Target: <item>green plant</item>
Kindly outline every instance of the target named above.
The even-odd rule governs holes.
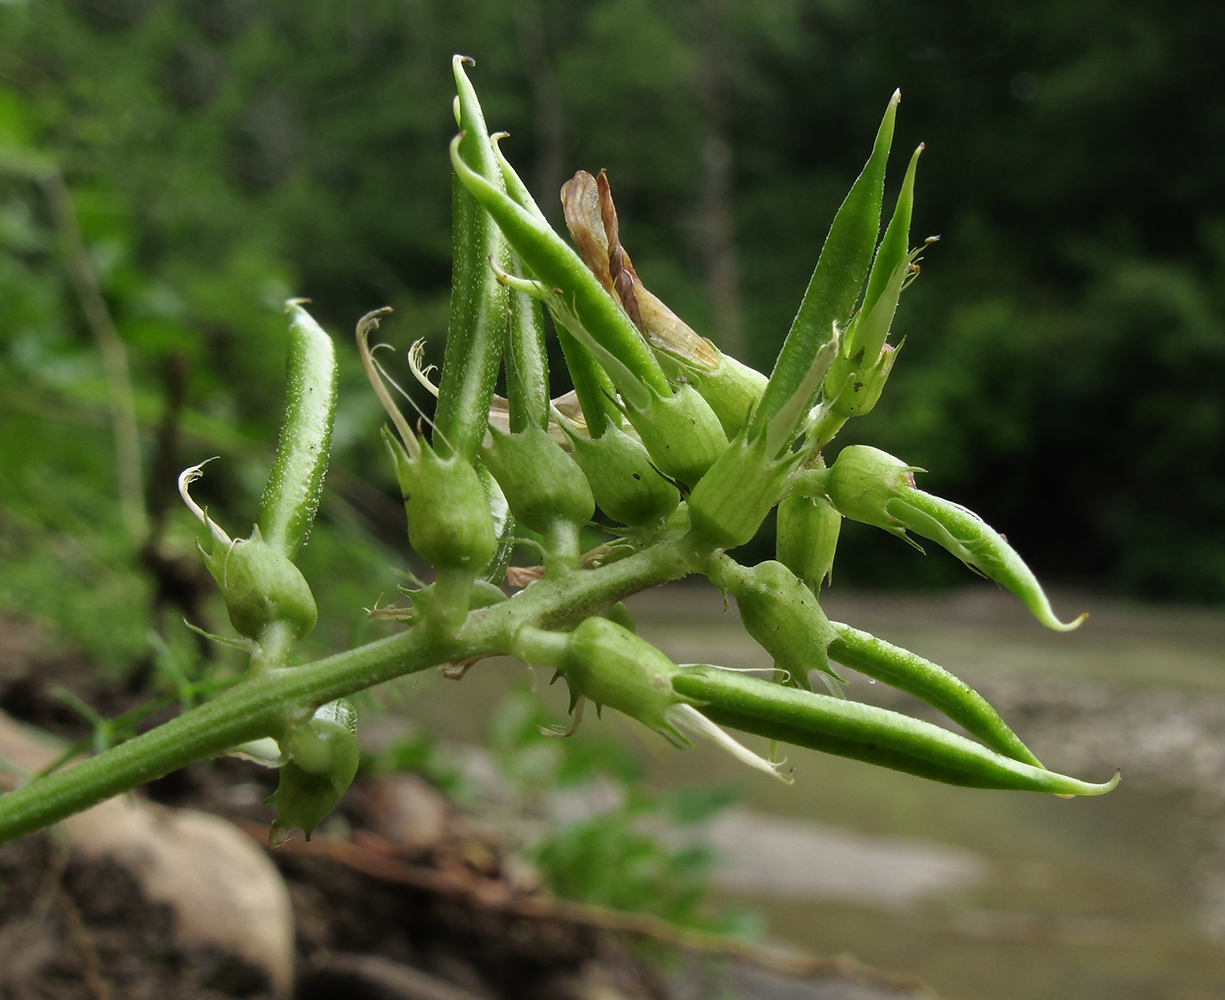
[[[455,241],[450,329],[439,386],[414,362],[414,374],[438,399],[429,437],[399,410],[368,340],[386,310],[371,313],[358,325],[358,351],[396,431],[383,433],[406,503],[411,544],[436,570],[434,582],[411,589],[409,608],[381,611],[408,624],[404,632],[306,665],[292,664],[293,647],[316,623],[315,599],[293,560],[314,518],[326,466],[336,385],[332,341],[294,301],[288,403],[274,468],[252,534],[236,541],[189,497],[199,466],[180,476],[180,493],[210,534],[205,558],[251,660],[247,676],[210,701],[73,767],[47,775],[0,798],[0,840],[15,837],[188,763],[240,747],[281,767],[273,840],[300,826],[308,835],[352,781],[358,762],[347,695],[416,671],[504,654],[554,668],[569,686],[575,727],[588,700],[632,716],[683,747],[694,734],[715,741],[747,764],[789,782],[781,764],[749,752],[718,724],[956,784],[1080,795],[1102,794],[1118,781],[1092,784],[1045,769],[982,698],[936,665],[824,616],[818,599],[844,517],[930,539],[1016,593],[1049,628],[1073,629],[1055,618],[1039,585],[1007,542],[968,511],[916,489],[911,466],[873,448],[845,448],[827,468],[822,455],[844,422],[874,407],[898,353],[886,340],[899,296],[917,272],[908,236],[917,154],[912,158],[891,220],[877,243],[897,95],[890,101],[869,160],[836,216],[803,301],[769,378],[725,355],[697,335],[644,287],[621,244],[608,179],[580,173],[562,190],[567,219],[578,253],[554,232],[487,130],[477,98],[456,56],[458,135],[451,144]],[[703,574],[738,600],[746,628],[776,660],[774,682],[706,665],[677,665],[633,633],[623,597],[693,573]],[[906,716],[842,699],[832,657],[925,699],[983,742]],[[750,540],[774,506],[780,505],[779,560],[745,568],[726,552]],[[515,539],[530,537],[544,557],[538,580],[508,599],[501,586]],[[574,396],[549,400],[541,300],[548,306],[574,386]],[[614,541],[583,551],[580,534],[598,506],[619,524]],[[813,693],[808,671],[823,671],[832,693]],[[493,397],[499,365],[505,366],[507,397]]]

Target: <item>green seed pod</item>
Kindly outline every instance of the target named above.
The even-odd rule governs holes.
[[[659,470],[665,475],[691,487],[695,485],[726,449],[729,443],[713,410],[691,385],[683,384],[665,395],[651,391],[643,408],[631,404],[627,408],[627,416]]]
[[[692,383],[718,417],[728,438],[734,438],[745,425],[761,399],[768,381],[764,374],[715,349],[719,364],[712,370],[692,368],[685,371],[686,378]]]
[[[1078,627],[1087,616],[1083,614],[1069,622],[1063,622],[1056,617],[1038,580],[1011,545],[975,513],[959,505],[916,489],[905,489],[900,496],[887,502],[885,511],[901,526],[939,544],[971,568],[1013,592],[1041,623],[1055,631],[1069,631]]]
[[[858,444],[843,449],[832,467],[821,477],[812,477],[811,482],[823,488],[832,505],[846,517],[882,528],[913,544],[906,531],[911,531],[944,547],[971,568],[1015,593],[1039,621],[1053,630],[1068,631],[1078,627],[1085,615],[1066,623],[1057,619],[1038,580],[1007,541],[969,509],[916,489],[912,472],[921,471],[882,451]]]
[[[278,788],[266,802],[277,806],[277,814],[269,834],[270,845],[276,846],[287,840],[291,829],[302,829],[308,841],[315,828],[333,808],[353,781],[360,758],[355,736],[356,716],[350,703],[342,700],[321,706],[309,720],[292,725],[280,743],[291,759],[281,766]]]
[[[384,427],[383,439],[391,455],[406,507],[409,539],[415,551],[437,569],[469,569],[473,578],[490,562],[497,550],[497,542],[488,500],[476,470],[467,460],[457,456],[442,458],[424,441],[420,442],[420,455],[415,459],[410,458],[403,445]]]
[[[501,488],[486,467],[482,464],[477,466],[477,472],[486,493],[496,540],[495,554],[479,574],[480,579],[491,582],[496,586],[503,580],[515,546],[515,521]]]
[[[221,589],[232,624],[239,634],[258,642],[271,624],[280,623],[287,625],[296,640],[312,632],[317,620],[317,608],[310,588],[302,574],[289,558],[265,542],[257,525],[250,538],[237,540],[227,545],[214,542],[212,554],[203,554],[207,567]]]
[[[558,520],[581,525],[592,519],[595,504],[591,491],[580,467],[546,431],[533,424],[520,432],[508,435],[491,429],[482,453],[482,459],[502,489],[515,519],[530,529],[547,537]]]
[[[862,352],[849,359],[842,355],[832,364],[824,385],[828,401],[826,405],[833,416],[843,421],[852,417],[865,415],[874,408],[880,397],[896,360],[897,349],[889,345],[884,345],[875,363],[867,368],[862,361]]]
[[[814,594],[781,562],[767,561],[752,567],[743,567],[725,557],[715,561],[711,568],[711,581],[735,597],[745,629],[771,655],[777,668],[787,673],[786,683],[811,691],[807,672],[817,669],[837,678],[829,663],[827,647],[838,634],[821,609]]]
[[[691,701],[673,690],[671,678],[680,670],[667,656],[627,629],[605,618],[593,617],[585,620],[567,638],[559,667],[571,691],[572,704],[580,697],[587,697],[598,706],[608,706],[634,718],[660,733],[678,746],[688,746],[689,742],[666,716],[671,707]]]
[[[333,342],[296,300],[286,304],[291,317],[286,404],[275,461],[261,499],[259,523],[263,539],[291,559],[308,536],[319,504],[328,462],[337,391],[337,369]]]
[[[511,261],[505,238],[476,199],[456,177],[452,185],[452,284],[447,338],[435,417],[435,449],[445,456],[454,452],[473,463],[483,436],[512,310],[510,292],[497,281],[490,266],[491,259],[504,269]],[[459,153],[487,182],[505,195],[505,188],[497,158],[488,136],[482,111],[463,70],[464,57],[453,57],[453,71],[457,88],[457,123],[462,131]]]
[[[596,348],[603,364],[606,358],[617,360],[616,370],[609,371],[622,394],[633,393],[643,385],[659,393],[667,390],[667,380],[649,347],[622,307],[610,297],[575,251],[558,236],[538,213],[521,205],[506,193],[507,173],[514,173],[504,161],[495,185],[485,174],[484,165],[469,160],[466,147],[470,134],[483,126],[474,113],[464,124],[468,132],[451,141],[451,158],[457,177],[490,214],[513,249],[548,291],[556,290],[556,300],[549,305],[562,307],[564,325],[589,348]],[[479,107],[460,63],[455,64],[457,84],[474,110]],[[515,176],[511,187],[522,186]]]
[[[901,290],[914,272],[912,265],[916,254],[909,249],[909,233],[913,204],[913,193],[918,159],[925,146],[921,143],[913,153],[899,193],[894,212],[879,245],[868,282],[861,311],[862,316],[850,344],[852,354],[862,350],[866,359],[877,358],[885,342]]]
[[[632,614],[626,605],[622,602],[618,602],[605,609],[602,616],[612,622],[631,632],[636,632],[636,624]]]
[[[805,583],[814,594],[818,593],[823,580],[832,579],[832,569],[843,517],[823,497],[811,498],[803,496],[788,496],[778,504],[776,547],[777,558]]]
[[[654,527],[666,520],[679,504],[680,495],[676,487],[658,472],[645,448],[616,427],[608,426],[602,435],[594,439],[570,432],[574,459],[585,474],[596,503],[609,517],[623,524],[639,527]]]
[[[853,520],[875,526],[907,540],[905,529],[886,509],[889,501],[900,495],[902,490],[914,488],[913,472],[920,471],[878,449],[863,445],[851,445],[842,449],[831,467],[820,478],[829,501],[840,514]]]
[[[942,728],[885,709],[787,687],[715,667],[680,668],[671,678],[675,691],[702,704],[702,713],[720,724],[776,740],[866,762],[950,784],[973,787],[1047,792],[1063,796],[1098,795],[1111,791],[1118,784],[1118,774],[1103,784],[1091,783],[1019,762]]]
[[[915,696],[936,708],[999,753],[1035,767],[1042,767],[1041,763],[1004,722],[992,706],[966,683],[939,666],[911,652],[841,623],[831,623],[836,635],[828,645],[829,656],[844,665]]]
[[[777,458],[769,455],[767,433],[758,433],[752,441],[746,439],[751,430],[746,426],[699,481],[693,491],[688,504],[693,538],[699,551],[734,548],[750,541],[779,498],[787,478],[800,456],[788,454]]]
[[[850,322],[856,302],[865,283],[879,231],[885,172],[900,95],[898,91],[890,100],[868,161],[835,216],[809,284],[753,420],[763,426],[781,410],[803,385],[813,361],[822,347]],[[798,402],[797,417],[807,412],[819,387],[819,382]],[[795,434],[783,434],[788,440]]]

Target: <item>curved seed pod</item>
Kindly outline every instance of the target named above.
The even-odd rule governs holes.
[[[264,541],[291,559],[308,537],[319,503],[328,462],[337,391],[337,367],[333,342],[296,299],[286,305],[291,318],[285,411],[275,460],[261,500],[259,524]]]
[[[762,432],[747,441],[750,429],[747,424],[696,485],[689,500],[691,534],[699,551],[734,548],[751,540],[783,491],[786,479],[802,456],[785,453],[782,457],[772,456],[768,448],[768,434]]]
[[[684,667],[673,676],[673,688],[681,695],[699,702],[703,714],[723,725],[776,740],[866,762],[942,782],[969,787],[1038,791],[1064,796],[1099,795],[1113,790],[1120,776],[1097,785],[1013,760],[953,732],[885,709],[787,687],[715,667]]]
[[[1082,614],[1066,624],[1057,618],[1037,578],[1007,541],[973,512],[959,505],[916,489],[906,489],[902,496],[887,502],[885,511],[902,526],[941,545],[969,567],[1013,592],[1042,624],[1057,631],[1069,631],[1078,627],[1088,615]]]
[[[591,439],[570,431],[567,424],[563,424],[571,439],[574,459],[585,474],[596,503],[609,517],[623,524],[638,527],[658,527],[679,505],[680,494],[676,487],[659,473],[645,448],[618,428],[608,426],[600,437]]]
[[[814,594],[818,593],[823,580],[832,579],[832,569],[843,517],[825,499],[793,495],[785,498],[778,504],[776,547],[777,558],[802,580]]]
[[[907,650],[841,623],[831,623],[836,634],[828,645],[828,655],[838,662],[917,697],[934,707],[999,753],[1035,767],[1043,767],[1041,763],[1006,724],[991,705],[967,684],[943,668]]]
[[[623,393],[633,393],[641,384],[662,393],[667,390],[667,379],[650,349],[623,309],[613,301],[576,253],[537,214],[519,204],[505,192],[503,176],[509,165],[499,166],[498,184],[485,177],[483,165],[469,162],[464,146],[465,136],[459,136],[451,143],[451,158],[457,177],[491,215],[506,239],[547,290],[556,294],[566,327],[579,339],[590,336],[592,343],[619,361],[630,378],[626,383],[619,373],[609,372]],[[457,64],[456,75],[461,87],[469,88],[461,66]],[[477,129],[475,118],[465,124]],[[488,135],[483,133],[484,144],[489,145]]]
[[[833,506],[846,517],[882,528],[911,543],[907,530],[940,544],[970,567],[1016,594],[1039,621],[1053,630],[1068,631],[1079,626],[1086,614],[1065,624],[1056,617],[1036,577],[1005,539],[967,508],[916,489],[912,472],[921,471],[876,448],[857,445],[844,448],[822,478],[806,474],[812,485],[820,484]]]
[[[868,273],[879,230],[885,172],[900,92],[895,93],[889,103],[868,161],[835,216],[812,277],[754,416],[754,423],[763,426],[799,391],[817,353],[849,322]],[[818,389],[819,383],[799,403],[797,417],[807,412]],[[782,436],[789,440],[798,432],[799,424]]]
[[[783,564],[769,560],[752,567],[740,566],[729,558],[723,557],[712,561],[710,576],[712,582],[735,597],[745,629],[772,657],[777,668],[787,673],[786,683],[810,691],[809,670],[819,670],[840,681],[829,662],[827,648],[838,634],[821,609],[814,594]]]
[[[291,726],[282,741],[282,748],[291,758],[281,767],[278,788],[265,802],[277,806],[277,814],[269,833],[269,844],[275,847],[287,840],[292,829],[302,829],[308,841],[315,828],[333,808],[352,782],[358,767],[360,756],[355,737],[356,716],[350,703],[343,700],[320,707],[310,719]]]
[[[665,475],[693,487],[729,446],[721,424],[711,408],[692,386],[684,383],[675,389],[649,393],[646,404],[641,407],[628,402],[626,415],[658,469]]]

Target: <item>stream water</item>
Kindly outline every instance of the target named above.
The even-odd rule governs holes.
[[[1079,595],[1057,595],[1056,609],[1067,616],[1087,609],[1091,619],[1075,634],[1051,634],[1031,619],[1008,594],[979,589],[924,597],[844,596],[833,590],[822,602],[830,617],[863,628],[941,663],[982,691],[1048,767],[1100,781],[1121,767],[1124,781],[1107,797],[1077,799],[954,788],[808,751],[789,749],[796,780],[791,788],[755,774],[709,746],[678,754],[648,732],[643,739],[651,782],[728,781],[744,791],[742,803],[717,817],[705,834],[721,859],[716,875],[722,893],[763,913],[772,936],[820,953],[850,953],[877,967],[919,975],[947,1000],[1203,1000],[1225,996],[1225,612],[1138,607]],[[769,663],[713,589],[678,585],[630,601],[640,632],[679,662],[711,662],[733,667],[769,667]],[[849,671],[850,696],[934,719],[925,706]],[[488,704],[505,681],[471,672],[468,695]],[[440,688],[423,700],[445,699],[427,714],[441,723],[460,701]],[[440,726],[455,738],[475,738],[471,711],[465,723]]]

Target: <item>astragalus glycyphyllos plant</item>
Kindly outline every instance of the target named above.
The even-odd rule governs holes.
[[[423,669],[507,654],[555,669],[570,688],[574,731],[588,702],[622,711],[684,748],[694,735],[712,740],[752,766],[790,783],[785,764],[750,753],[723,726],[953,784],[1077,795],[1101,795],[1118,782],[1091,783],[1046,770],[983,698],[940,666],[824,615],[818,597],[832,566],[843,517],[933,541],[1018,596],[1046,627],[1064,630],[1034,576],[1005,540],[970,511],[917,489],[911,465],[870,447],[849,446],[827,463],[830,443],[845,421],[872,411],[898,354],[886,340],[900,294],[918,272],[908,232],[919,148],[910,159],[891,219],[878,243],[885,176],[899,94],[890,99],[868,162],[838,211],[802,302],[769,378],[724,354],[694,332],[643,286],[622,243],[607,177],[579,172],[562,190],[565,218],[577,250],[555,233],[488,131],[462,58],[456,57],[453,286],[446,354],[437,386],[412,352],[412,371],[438,399],[428,434],[399,410],[369,340],[386,310],[372,312],[357,325],[357,349],[393,427],[382,434],[405,500],[411,546],[436,570],[433,582],[411,591],[407,608],[380,610],[406,625],[399,634],[305,665],[291,665],[293,647],[316,623],[315,601],[293,558],[311,528],[326,469],[336,388],[334,345],[298,302],[290,302],[292,342],[286,415],[258,523],[247,538],[234,539],[189,496],[200,466],[179,477],[184,500],[208,531],[201,549],[251,661],[244,679],[212,700],[136,738],[0,797],[0,839],[14,838],[198,759],[241,750],[280,768],[272,842],[299,828],[309,834],[342,795],[356,771],[355,716],[347,695]],[[623,598],[689,574],[702,574],[735,598],[745,627],[774,660],[773,681],[709,665],[678,665],[635,634]],[[975,738],[843,697],[838,662],[929,702]],[[530,584],[508,598],[502,585],[518,529],[544,554]],[[777,560],[745,567],[726,553],[752,539],[773,507],[779,507]],[[541,302],[551,315],[575,390],[550,400]],[[616,540],[583,552],[580,533],[598,508],[614,523]],[[499,369],[505,370],[506,399],[493,395]],[[810,673],[817,672],[829,694],[811,690]]]

